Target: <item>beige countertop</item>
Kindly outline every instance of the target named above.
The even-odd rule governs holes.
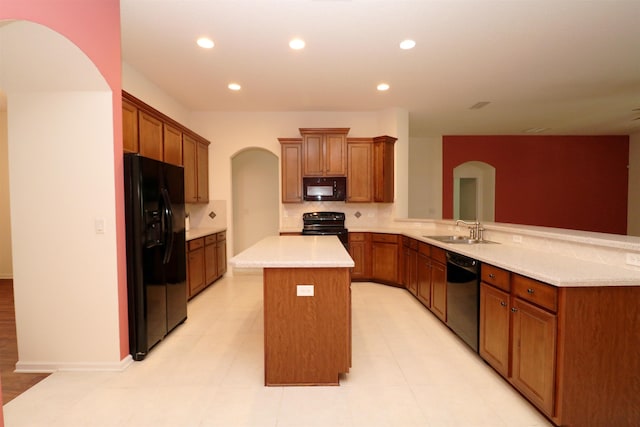
[[[640,268],[632,266],[613,265],[607,257],[623,257],[625,251],[638,251],[637,237],[607,235],[569,230],[559,230],[534,227],[514,227],[499,225],[490,225],[487,230],[488,240],[500,237],[498,244],[457,244],[445,243],[425,237],[431,235],[466,235],[466,227],[457,231],[450,224],[430,223],[420,224],[416,227],[409,223],[398,222],[392,227],[347,227],[350,232],[371,232],[399,234],[473,258],[559,287],[633,286],[640,286]],[[523,235],[526,240],[532,237],[545,240],[539,247],[530,247],[512,242],[510,238],[511,234]],[[604,262],[582,259],[585,249],[595,251],[604,249],[618,252],[615,254],[597,255],[593,258],[602,258]],[[572,245],[580,245],[582,250],[578,251]]]
[[[315,268],[338,267],[353,267],[354,263],[349,254],[340,241],[336,236],[269,236],[230,259],[229,264],[237,268]]]
[[[190,230],[186,231],[186,235],[185,237],[187,241],[195,239],[220,232],[226,230],[226,227],[217,227],[215,228],[190,228]]]

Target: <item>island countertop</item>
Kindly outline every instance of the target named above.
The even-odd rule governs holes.
[[[230,265],[237,268],[314,268],[337,267],[354,267],[354,262],[340,241],[336,236],[269,236],[235,256],[229,260]]]

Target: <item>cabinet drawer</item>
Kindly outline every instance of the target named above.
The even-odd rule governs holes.
[[[432,256],[431,255],[431,245],[422,242],[418,242],[418,251],[419,253],[428,257]]]
[[[199,239],[190,240],[188,243],[188,250],[190,251],[195,250],[204,246],[204,238],[197,238]]]
[[[205,236],[205,245],[209,245],[215,243],[216,241],[216,236],[215,234],[213,235],[209,235]]]
[[[372,234],[372,242],[393,243],[398,243],[398,236],[394,234],[387,234],[376,233]]]
[[[510,272],[488,264],[482,264],[481,269],[481,280],[507,292],[510,292]]]
[[[431,258],[435,261],[439,262],[443,264],[446,264],[446,251],[443,249],[432,245],[431,250]]]
[[[514,274],[512,278],[513,291],[513,295],[522,299],[530,302],[539,306],[555,312],[557,311],[557,288],[547,284],[522,276]]]
[[[217,241],[219,242],[225,240],[226,240],[226,231],[221,231],[223,232],[219,232],[215,235],[217,236]]]
[[[365,233],[355,232],[351,232],[353,233],[349,233],[349,241],[354,242],[360,242],[365,241]]]

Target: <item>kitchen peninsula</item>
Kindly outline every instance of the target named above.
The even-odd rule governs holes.
[[[302,385],[339,385],[339,374],[348,372],[351,365],[351,319],[350,268],[354,266],[354,262],[336,236],[270,236],[232,258],[229,264],[236,268],[263,268],[265,386]]]

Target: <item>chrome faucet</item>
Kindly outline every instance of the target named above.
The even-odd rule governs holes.
[[[469,222],[462,220],[456,220],[456,227],[461,223],[468,226],[470,239],[475,240],[483,240],[483,233],[484,229],[481,225],[479,221]]]

